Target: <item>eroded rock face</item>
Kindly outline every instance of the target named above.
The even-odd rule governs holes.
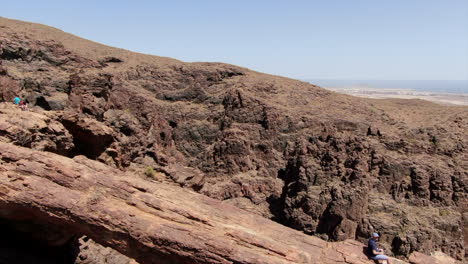
[[[18,106],[8,103],[0,103],[0,141],[13,143],[13,144],[38,150],[51,152],[66,156],[69,156],[75,147],[72,136],[66,128],[62,124],[59,118],[59,114],[51,112],[47,113],[40,113],[29,111],[21,111]]]
[[[381,240],[397,255],[408,255],[413,251],[425,251],[430,248],[437,248],[449,254],[463,258],[464,254],[463,215],[455,209],[457,205],[463,206],[458,197],[466,196],[465,188],[453,188],[459,181],[447,175],[461,175],[457,168],[443,167],[440,161],[429,156],[424,156],[427,160],[398,159],[387,157],[357,140],[340,141],[329,137],[328,142],[320,142],[320,139],[309,141],[300,146],[300,152],[291,159],[282,174],[286,184],[282,198],[284,207],[278,214],[282,222],[295,228],[329,239],[340,240],[350,238],[357,238],[364,241],[373,230],[385,230],[386,236]]]
[[[24,222],[33,221],[42,225],[48,224],[61,230],[60,235],[50,239],[51,243],[60,245],[75,235],[87,235],[102,244],[110,246],[129,256],[133,257],[143,263],[318,263],[322,250],[328,250],[325,242],[279,225],[254,214],[244,212],[215,200],[180,188],[162,184],[157,184],[126,176],[116,170],[99,163],[82,158],[73,160],[47,153],[36,152],[4,143],[0,143],[0,205],[1,209],[0,218]]]
[[[114,131],[100,122],[75,113],[66,112],[61,116],[61,121],[65,128],[69,131],[73,138],[75,147],[75,153],[84,155],[92,159],[98,158],[114,141],[113,135]]]
[[[468,113],[466,107],[444,107],[418,101],[374,101],[339,95],[302,82],[261,74],[230,65],[211,63],[185,63],[165,58],[143,56],[88,43],[71,36],[63,37],[63,32],[50,32],[55,38],[47,39],[14,22],[2,20],[0,59],[0,93],[6,101],[19,93],[32,104],[43,109],[65,128],[64,132],[70,134],[63,137],[52,131],[40,131],[43,145],[31,147],[68,156],[83,155],[123,170],[139,166],[163,174],[166,180],[275,220],[285,225],[329,240],[358,239],[364,241],[372,230],[382,232],[384,245],[395,254],[407,256],[415,249],[427,253],[439,250],[463,260],[468,229],[466,224],[467,180],[467,147]],[[20,142],[14,133],[8,133],[2,137],[8,142]],[[36,28],[36,32],[49,29]]]
[[[30,238],[19,237],[15,232],[15,239],[21,241],[36,241],[48,255],[41,255],[35,251],[24,253],[24,262],[33,257],[42,263],[90,263],[137,264],[134,260],[125,257],[92,242],[90,238],[103,245],[111,247],[141,263],[227,263],[243,263],[247,264],[264,263],[358,263],[363,264],[372,263],[364,253],[364,244],[349,240],[339,243],[330,243],[283,226],[257,215],[177,186],[146,180],[126,174],[113,168],[81,156],[72,159],[50,153],[35,151],[5,143],[0,143],[0,217],[2,226],[11,225],[7,230],[20,230]],[[0,250],[13,254],[17,247],[0,244]],[[433,259],[423,253],[413,259]],[[8,261],[8,254],[0,256]]]
[[[96,243],[92,240],[85,236],[78,239],[78,253],[74,262],[76,264],[139,264],[134,260],[129,258],[110,248],[102,246]]]

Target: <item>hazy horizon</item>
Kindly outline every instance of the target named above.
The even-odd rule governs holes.
[[[299,79],[320,79],[451,80],[468,80],[468,1],[460,0],[445,1],[425,0],[380,2],[368,0],[344,1],[337,0],[325,1],[239,1],[234,4],[215,0],[195,1],[141,1],[134,3],[123,1],[94,1],[86,0],[78,2],[50,1],[30,1],[19,0],[3,2],[0,16],[49,25],[78,36],[108,45],[148,54],[170,57],[189,62],[196,61],[214,61],[234,64],[262,72]]]
[[[352,89],[350,88],[371,89],[381,89],[404,90],[409,90],[423,92],[447,93],[454,94],[468,94],[468,80],[350,80],[328,79],[303,79],[303,80],[322,87],[327,88]]]

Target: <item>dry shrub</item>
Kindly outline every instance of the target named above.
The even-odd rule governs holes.
[[[149,166],[145,168],[144,174],[145,176],[150,179],[158,181],[162,181],[163,180],[163,176],[162,173],[158,172],[155,171],[153,167]]]

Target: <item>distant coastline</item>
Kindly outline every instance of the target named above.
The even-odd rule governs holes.
[[[438,80],[434,81],[430,80],[422,80],[424,81],[415,80],[341,80],[306,79],[306,81],[324,88],[338,92],[355,96],[382,99],[389,98],[412,99],[421,99],[430,101],[441,104],[450,105],[468,105],[468,80]]]

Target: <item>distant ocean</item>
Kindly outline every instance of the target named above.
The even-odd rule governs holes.
[[[452,94],[468,94],[468,80],[343,80],[321,79],[308,79],[304,81],[326,88],[351,88],[394,89],[400,89],[424,92],[449,93]]]

